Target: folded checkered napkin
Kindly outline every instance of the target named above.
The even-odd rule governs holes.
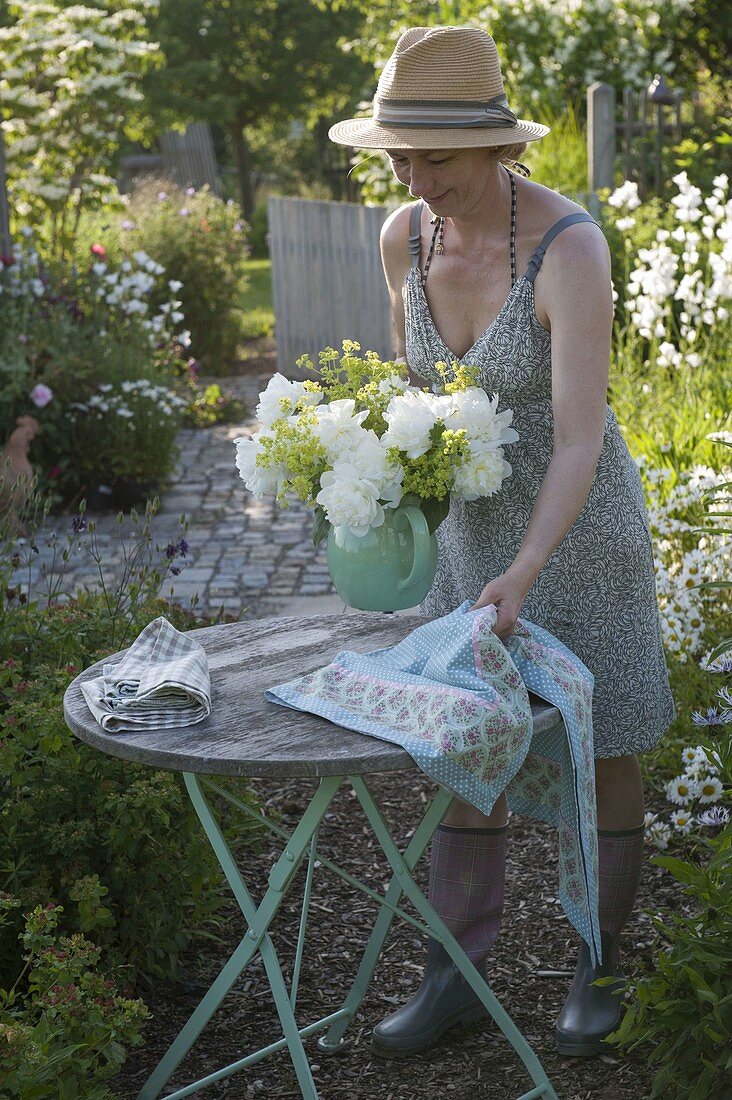
[[[187,726],[203,720],[211,712],[211,683],[206,656],[202,647],[188,636],[175,629],[164,617],[159,617],[148,624],[118,662],[104,664],[101,677],[82,683],[81,687],[90,710],[105,730],[109,732],[132,728],[152,729]]]

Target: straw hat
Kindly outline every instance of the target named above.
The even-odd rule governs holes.
[[[336,124],[329,131],[330,139],[337,143],[362,148],[392,148],[415,149],[476,147],[515,144],[537,140],[549,132],[549,127],[530,121],[517,119],[508,107],[495,42],[487,32],[472,26],[415,27],[402,34],[380,77],[370,118],[349,119]]]

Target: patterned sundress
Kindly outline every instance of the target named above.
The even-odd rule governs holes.
[[[594,675],[593,716],[595,758],[630,755],[654,748],[675,717],[662,643],[650,532],[641,478],[609,406],[606,411],[603,446],[592,485],[580,515],[544,566],[522,605],[521,616],[546,629],[577,655]],[[488,394],[499,393],[499,409],[511,408],[519,440],[505,449],[513,471],[497,495],[468,502],[452,497],[449,513],[436,532],[439,550],[435,580],[420,609],[423,614],[446,615],[467,599],[476,600],[486,584],[509,568],[519,549],[553,452],[551,336],[536,318],[533,284],[550,241],[569,224],[592,219],[586,211],[568,215],[549,228],[523,275],[514,281],[507,300],[492,324],[461,359],[454,355],[438,334],[425,296],[420,265],[421,201],[412,207],[409,244],[412,260],[403,289],[406,329],[406,357],[411,369],[437,388],[441,380],[434,363],[457,361],[480,368],[479,383]]]

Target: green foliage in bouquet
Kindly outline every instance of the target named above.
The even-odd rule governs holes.
[[[58,927],[64,909],[51,903],[36,906],[24,916],[21,934],[23,968],[11,987],[0,982],[0,1078],[4,1095],[26,1100],[53,1096],[67,1098],[83,1096],[88,1100],[105,1100],[112,1095],[104,1082],[115,1076],[127,1057],[127,1049],[141,1043],[141,1029],[149,1014],[142,1000],[121,995],[116,980],[99,972],[100,949],[79,933],[63,936]],[[0,931],[21,906],[19,898],[0,892]]]

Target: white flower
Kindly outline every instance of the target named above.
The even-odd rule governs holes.
[[[637,183],[627,180],[609,196],[607,201],[610,206],[620,209],[634,210],[641,204],[638,194],[638,187]]]
[[[284,478],[285,472],[277,466],[271,468],[257,465],[257,457],[265,452],[260,437],[239,437],[234,440],[236,447],[236,465],[241,478],[250,492],[257,498],[278,491],[280,481]]]
[[[616,225],[617,229],[624,232],[634,227],[636,223],[636,219],[632,217],[617,218]]]
[[[314,410],[317,420],[314,430],[319,441],[325,449],[328,460],[332,463],[336,463],[345,451],[358,446],[364,430],[361,426],[368,415],[368,410],[355,411],[355,401],[351,399],[339,399],[325,404],[317,405]],[[318,400],[317,393],[313,395]]]
[[[431,445],[430,432],[437,422],[437,417],[433,403],[430,399],[431,395],[410,390],[391,399],[385,413],[385,419],[389,428],[382,438],[388,446],[395,446],[406,453],[407,457],[414,459],[427,452]]]
[[[392,393],[393,391],[402,392],[408,388],[409,382],[395,374],[393,374],[379,382],[377,388],[379,393],[384,394]]]
[[[684,810],[679,810],[674,812],[670,815],[670,819],[675,829],[685,835],[691,831],[693,820],[692,816]]]
[[[172,293],[175,294],[182,288],[183,284],[181,281],[175,280],[171,280],[168,282],[168,286]]]
[[[686,775],[676,777],[665,785],[666,793],[668,800],[682,806],[686,805],[696,796],[696,781],[690,778]]]
[[[495,449],[518,440],[518,434],[509,426],[513,418],[513,411],[509,409],[497,413],[499,398],[495,393],[491,398],[484,390],[474,387],[452,394],[448,399],[447,412],[443,416],[447,427],[453,430],[465,429],[471,445],[471,450]]]
[[[504,479],[512,473],[511,465],[504,459],[502,448],[496,449],[491,445],[484,446],[471,444],[470,453],[463,464],[456,469],[452,490],[459,496],[468,501],[493,495],[500,489]]]
[[[348,462],[337,462],[332,469],[321,476],[321,491],[316,495],[316,500],[323,508],[329,521],[334,527],[345,526],[355,535],[364,536],[371,527],[381,526],[384,521],[384,509],[379,503],[379,487],[375,482],[363,477],[355,466]]]
[[[256,408],[256,416],[262,426],[269,427],[277,419],[291,415],[298,400],[305,397],[308,404],[317,404],[322,398],[322,393],[311,393],[306,390],[303,382],[288,380],[282,373],[276,372],[269,381],[266,388],[259,395],[260,400]]]
[[[697,787],[697,793],[700,803],[710,803],[717,802],[723,792],[723,786],[719,778],[711,774],[698,778]]]
[[[654,822],[650,827],[648,831],[649,838],[659,849],[667,849],[671,833],[671,829],[667,824],[660,822]]]
[[[189,330],[185,330],[179,334],[176,339],[178,344],[179,344],[184,348],[188,348],[191,343],[191,334]]]
[[[387,457],[387,449],[373,430],[362,430],[356,438],[354,445],[342,453],[339,462],[348,463],[356,469],[361,477],[373,482],[379,488],[379,500],[395,508],[403,496],[402,484],[404,473],[404,467],[398,462],[390,462]]]

